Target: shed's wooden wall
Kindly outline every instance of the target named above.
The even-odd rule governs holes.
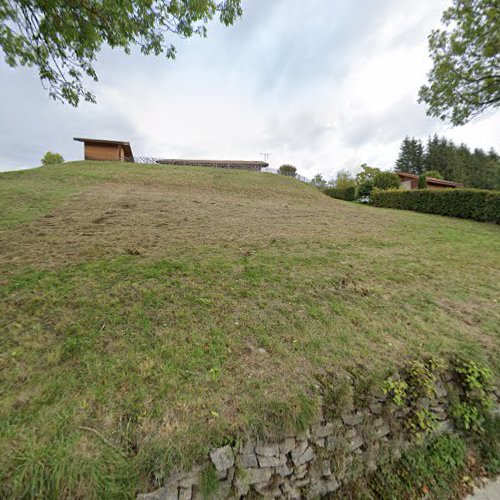
[[[123,160],[123,148],[118,145],[114,145],[94,143],[85,143],[84,154],[86,160],[93,160],[110,161]]]

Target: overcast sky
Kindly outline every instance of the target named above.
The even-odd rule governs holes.
[[[466,126],[455,128],[425,116],[425,107],[417,103],[417,93],[430,67],[427,49],[427,34],[440,23],[441,13],[449,2],[441,0],[318,0],[246,0],[243,18],[228,29],[215,23],[209,26],[209,38],[178,41],[178,59],[172,62],[160,57],[124,54],[120,51],[102,50],[96,66],[100,82],[91,86],[97,96],[97,104],[82,104],[78,109],[52,101],[46,94],[33,70],[8,68],[2,58],[0,65],[0,170],[35,167],[46,150],[62,153],[66,160],[82,159],[82,145],[71,140],[75,136],[130,140],[134,154],[148,156],[221,159],[261,159],[260,152],[271,153],[270,162],[274,168],[285,162],[296,165],[300,173],[310,177],[319,172],[329,179],[342,168],[354,171],[362,163],[389,169],[393,167],[402,137],[409,135],[425,139],[429,134],[438,133],[473,147],[500,149],[500,112],[486,113]]]

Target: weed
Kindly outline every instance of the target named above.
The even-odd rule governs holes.
[[[409,388],[408,384],[405,380],[399,379],[389,378],[384,381],[384,385],[383,389],[384,393],[389,395],[394,403],[398,406],[404,406],[406,403]]]
[[[216,498],[216,494],[218,490],[219,485],[219,481],[217,472],[213,464],[209,463],[203,470],[201,476],[201,483],[200,485],[203,498],[207,499]]]

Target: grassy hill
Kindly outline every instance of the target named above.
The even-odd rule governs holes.
[[[315,189],[290,178],[244,171],[89,162],[78,162],[26,171],[0,174],[0,478],[0,496],[16,498],[33,495],[95,498],[128,497],[160,480],[165,467],[188,463],[209,448],[243,433],[274,434],[308,419],[315,409],[314,385],[318,376],[341,379],[347,375],[375,380],[410,356],[459,352],[484,360],[498,372],[500,357],[500,230],[498,226],[443,217],[368,207],[330,199]]]

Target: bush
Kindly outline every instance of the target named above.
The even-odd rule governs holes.
[[[345,188],[327,188],[323,190],[325,194],[333,198],[340,199],[347,201],[354,201],[356,197],[356,188],[353,186]]]
[[[428,177],[439,179],[443,179],[443,177],[441,173],[439,171],[435,170],[432,170],[424,172],[425,176]]]
[[[449,216],[500,223],[500,191],[493,191],[474,189],[441,189],[437,190],[417,190],[409,191],[397,190],[378,191],[372,193],[373,204],[378,207],[393,208]]]
[[[284,165],[280,166],[278,170],[279,174],[288,176],[295,177],[297,173],[297,168],[291,165],[285,164]]]
[[[418,189],[427,189],[427,177],[425,174],[421,174],[419,177],[418,182]]]
[[[366,197],[370,197],[372,192],[374,188],[374,184],[372,179],[368,179],[363,181],[358,185],[356,195],[358,199]]]
[[[399,177],[395,173],[389,172],[380,172],[374,176],[373,180],[373,184],[376,188],[385,190],[386,189],[399,188],[400,184]]]
[[[63,157],[59,154],[57,153],[53,153],[49,151],[45,154],[41,160],[42,165],[46,165],[59,164],[63,163],[64,161]]]

